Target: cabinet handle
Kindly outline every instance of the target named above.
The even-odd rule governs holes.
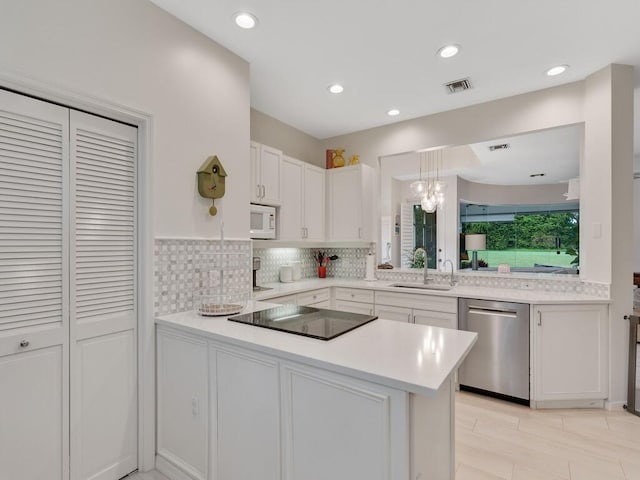
[[[411,316],[412,315],[408,314],[408,322],[410,323],[414,323],[415,325],[416,321],[416,317],[415,314],[411,320]]]
[[[259,187],[262,187],[258,184],[257,186],[256,184],[256,198],[258,198],[258,200],[261,196],[261,188]]]
[[[263,184],[262,186],[262,198],[264,199],[266,196],[266,188]]]
[[[308,228],[306,227],[304,227],[304,238],[308,238]]]
[[[27,340],[22,340],[19,345],[21,348],[25,348],[29,346],[30,342]]]
[[[542,312],[540,311],[536,312],[538,313],[538,326],[542,326]]]
[[[362,238],[362,228],[360,227],[358,227],[358,238]]]

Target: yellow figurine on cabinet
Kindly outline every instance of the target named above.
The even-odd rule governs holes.
[[[343,156],[341,155],[343,154],[345,150],[343,149],[336,149],[335,151],[335,155],[333,158],[333,166],[336,167],[341,167],[345,166],[345,160]]]
[[[351,156],[349,161],[349,165],[355,165],[359,164],[359,155],[354,154],[354,155]]]

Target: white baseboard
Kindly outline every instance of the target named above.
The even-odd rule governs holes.
[[[155,466],[156,470],[163,474],[171,480],[203,480],[201,476],[197,475],[193,475],[188,473],[174,464],[175,463],[160,454],[157,454],[156,457]]]

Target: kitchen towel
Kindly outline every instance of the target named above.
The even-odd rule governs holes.
[[[376,260],[375,255],[370,251],[366,257],[366,270],[365,281],[376,281],[375,272]]]

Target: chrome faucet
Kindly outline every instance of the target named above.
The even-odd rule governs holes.
[[[448,262],[451,266],[451,271],[450,286],[454,287],[453,286],[455,285],[454,272],[454,267],[453,263],[450,259],[446,259],[443,264],[446,272],[446,266]]]

